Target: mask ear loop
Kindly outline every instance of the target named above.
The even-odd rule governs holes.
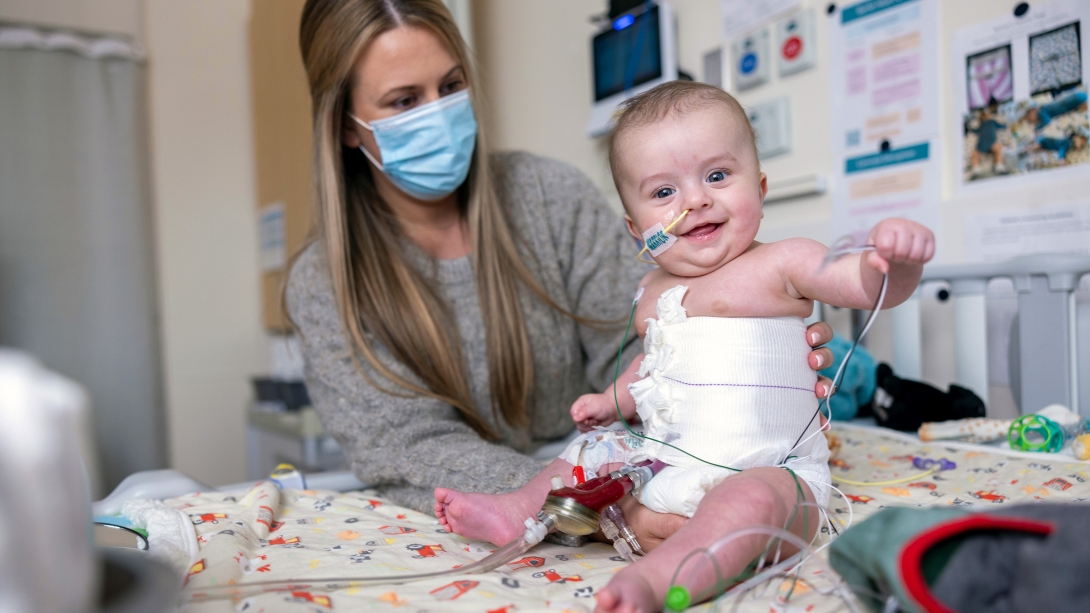
[[[367,158],[380,172],[384,172],[383,164],[377,161],[362,143],[359,148]],[[360,119],[353,114],[346,111],[346,114],[352,119],[366,129],[374,133],[374,129],[366,122]]]
[[[642,254],[649,252],[650,248],[645,245],[636,256],[636,260],[642,263],[656,265],[658,265],[654,259],[644,259]],[[673,221],[663,230],[664,234],[670,232],[688,213],[690,210],[686,209]]]

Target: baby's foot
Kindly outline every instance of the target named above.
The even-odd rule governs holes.
[[[534,500],[532,496],[521,490],[508,494],[498,495],[475,493],[464,493],[444,488],[436,488],[435,493],[436,502],[434,508],[437,517],[446,530],[472,539],[485,540],[501,546],[521,536],[525,530],[524,522],[526,518],[534,516],[540,509],[541,501]]]
[[[595,613],[656,613],[662,609],[664,595],[657,595],[653,585],[654,578],[647,575],[650,571],[641,560],[623,569],[597,594]]]

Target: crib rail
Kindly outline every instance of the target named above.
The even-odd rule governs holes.
[[[920,287],[929,282],[943,281],[949,284],[954,308],[956,382],[988,401],[988,361],[985,293],[989,281],[996,278],[1010,278],[1018,295],[1019,323],[1011,341],[1016,347],[1020,372],[1018,389],[1011,388],[1023,413],[1033,412],[1050,404],[1059,403],[1085,415],[1090,411],[1090,407],[1079,407],[1078,345],[1075,292],[1083,275],[1090,274],[1090,257],[1066,254],[1039,254],[1024,256],[1003,262],[925,267]],[[893,325],[894,369],[906,378],[920,379],[922,367],[920,305],[921,294],[919,288],[913,298],[892,310]]]

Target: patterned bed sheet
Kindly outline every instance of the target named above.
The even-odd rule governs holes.
[[[189,569],[187,589],[264,580],[290,579],[303,583],[331,577],[360,577],[445,570],[485,558],[495,547],[444,532],[433,517],[393,505],[366,491],[341,494],[327,491],[279,490],[269,482],[261,482],[243,496],[201,493],[163,501],[189,515],[199,538],[200,558]],[[980,446],[927,444],[876,430],[836,425],[841,446],[831,465],[833,475],[861,481],[891,481],[921,472],[912,466],[913,458],[946,458],[957,464],[954,469],[889,486],[841,486],[845,499],[833,494],[828,512],[837,529],[862,520],[884,506],[960,505],[980,510],[1025,501],[1084,501],[1090,498],[1090,464],[1042,455],[1029,457],[1005,454]],[[592,611],[596,594],[625,563],[610,546],[597,543],[574,549],[546,543],[500,569],[484,575],[455,575],[403,585],[347,588],[327,593],[302,587],[292,592],[267,593],[238,600],[191,603],[183,609],[195,613],[225,612],[434,611],[476,611],[500,613],[519,611]],[[841,601],[829,595],[830,579],[822,567],[823,558],[804,565],[797,581],[776,581],[714,605],[744,611],[839,610]],[[824,534],[815,546],[828,540]]]

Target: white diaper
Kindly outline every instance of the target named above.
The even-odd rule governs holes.
[[[703,498],[711,489],[736,472],[710,466],[702,466],[687,468],[668,466],[660,471],[656,476],[637,493],[638,500],[650,509],[660,513],[669,513],[692,517]],[[828,501],[828,487],[811,485],[822,479],[821,475],[811,471],[804,473],[796,471],[798,478],[809,485],[814,494],[816,503],[824,509]],[[823,484],[828,485],[827,476]]]
[[[575,466],[582,466],[587,479],[597,476],[603,466],[616,463],[625,464],[633,451],[642,445],[641,439],[625,431],[621,423],[614,423],[608,428],[598,427],[575,438],[558,457]]]
[[[734,472],[725,469],[709,466],[702,466],[687,468],[668,466],[662,470],[638,492],[638,498],[642,504],[659,513],[670,513],[692,517],[705,494]]]

